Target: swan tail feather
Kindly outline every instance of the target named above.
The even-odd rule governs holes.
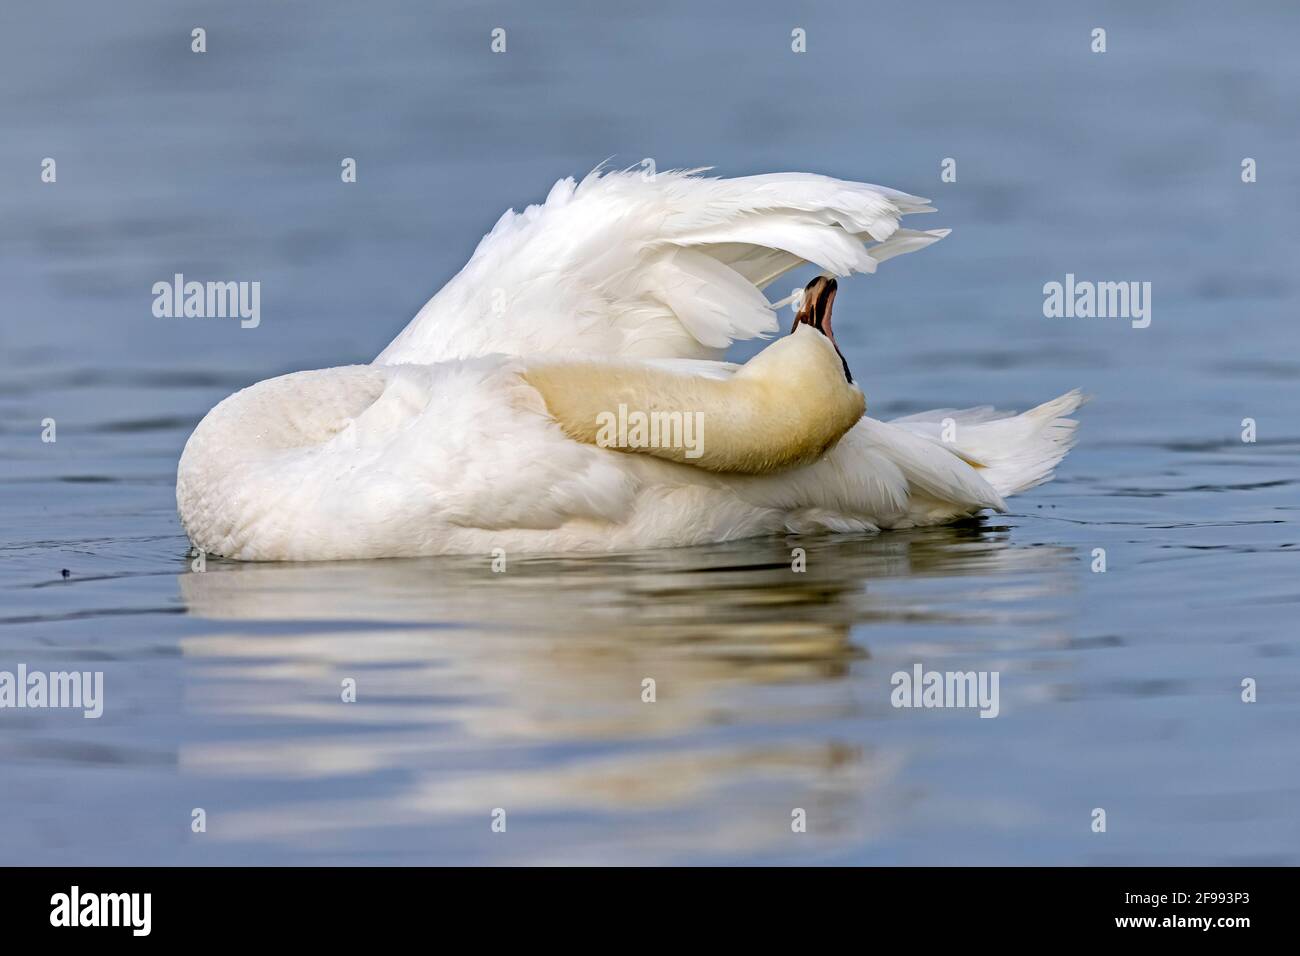
[[[1003,497],[1020,493],[1052,479],[1056,467],[1074,445],[1078,421],[1068,417],[1087,401],[1087,397],[1076,389],[1021,414],[1000,413],[986,407],[962,410],[938,410],[895,420],[892,424],[943,444],[973,467],[984,481]]]

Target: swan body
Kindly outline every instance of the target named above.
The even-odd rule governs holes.
[[[563,179],[540,206],[503,216],[472,257],[372,364],[293,373],[258,383],[223,400],[198,424],[178,467],[177,510],[194,545],[208,553],[246,560],[319,560],[459,553],[599,551],[698,544],[780,532],[865,531],[942,523],[986,509],[1003,510],[1005,497],[1047,480],[1072,443],[1081,396],[1075,391],[1021,415],[947,410],[885,423],[872,419],[830,332],[834,280],[815,279],[795,327],[741,367],[718,360],[730,342],[776,332],[776,314],[761,289],[806,261],[843,276],[937,241],[947,232],[901,229],[902,215],[929,210],[926,201],[888,189],[800,173],[712,180],[685,171],[644,179],[637,173],[594,173],[580,184]],[[698,441],[611,442],[610,418],[620,408],[699,424]]]

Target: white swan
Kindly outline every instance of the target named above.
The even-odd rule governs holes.
[[[195,428],[178,465],[179,516],[194,545],[208,553],[246,560],[315,560],[462,553],[617,550],[714,542],[775,532],[858,531],[936,524],[1003,506],[1003,498],[1047,480],[1072,443],[1080,394],[1074,391],[1023,414],[1000,416],[985,409],[937,412],[884,423],[864,416],[864,400],[833,340],[834,279],[810,282],[794,329],[741,368],[718,360],[729,343],[776,332],[776,313],[760,289],[806,261],[836,275],[874,271],[878,262],[938,241],[948,230],[912,231],[898,225],[904,214],[931,211],[924,200],[889,189],[802,173],[711,180],[687,170],[645,177],[638,172],[602,173],[556,183],[544,204],[504,215],[461,270],[370,365],[293,373],[259,383],[224,400]],[[954,421],[956,436],[942,434],[942,419]]]

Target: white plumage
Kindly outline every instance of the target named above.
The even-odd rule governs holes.
[[[410,324],[375,360],[379,363],[427,363],[494,353],[517,355],[574,351],[629,357],[717,358],[730,343],[777,332],[777,317],[760,290],[789,271],[808,261],[837,276],[874,271],[878,261],[936,242],[949,231],[918,232],[899,228],[901,215],[932,210],[923,199],[888,189],[810,174],[785,173],[730,179],[708,179],[688,172],[664,172],[649,179],[636,172],[591,174],[579,184],[568,178],[554,185],[544,204],[505,213],[459,273],[424,306]]]
[[[929,245],[948,232],[903,229],[901,216],[931,210],[926,201],[894,190],[799,173],[710,180],[693,172],[612,172],[558,182],[543,205],[504,214],[459,274],[432,298],[371,365],[296,373],[257,384],[220,403],[198,426],[179,463],[177,491],[181,520],[196,546],[211,553],[252,560],[367,558],[461,552],[607,550],[686,545],[778,532],[871,530],[933,524],[1003,505],[1003,498],[1046,480],[1071,445],[1080,395],[1075,391],[1022,415],[998,417],[985,410],[935,412],[887,423],[864,417],[813,464],[760,474],[723,473],[568,438],[527,378],[529,369],[564,358],[615,364],[638,361],[684,380],[730,378],[736,367],[717,360],[731,342],[775,333],[778,320],[761,289],[806,261],[836,275],[873,271],[879,261]],[[940,421],[953,418],[958,440],[943,442]],[[789,441],[794,435],[735,436],[748,441]],[[788,367],[792,380],[815,372],[807,363]]]

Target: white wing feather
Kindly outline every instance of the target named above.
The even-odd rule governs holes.
[[[578,184],[569,178],[556,183],[544,203],[504,214],[458,275],[433,297],[377,359],[376,363],[428,363],[494,353],[579,352],[637,357],[714,358],[732,342],[775,333],[777,317],[761,289],[801,264],[812,263],[835,275],[874,271],[878,262],[938,241],[948,230],[917,231],[899,228],[902,215],[931,211],[926,200],[883,187],[803,173],[784,173],[729,179],[703,177],[695,170],[643,175],[640,171],[595,172]]]

